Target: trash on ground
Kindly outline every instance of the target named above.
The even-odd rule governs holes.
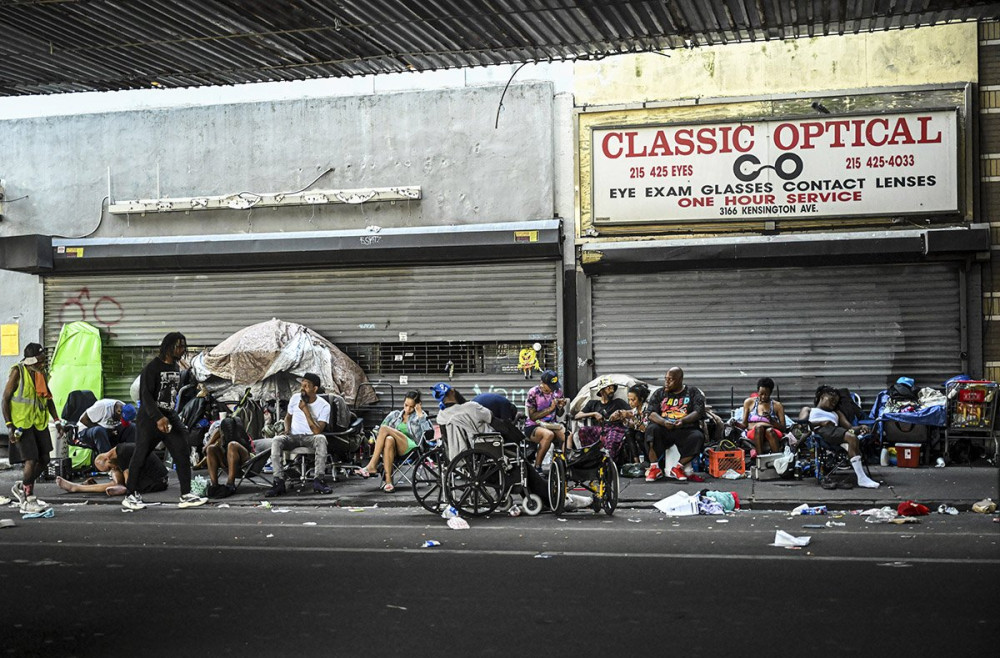
[[[215,506],[219,509],[227,508],[230,508],[230,505],[226,503],[222,503]]]
[[[268,501],[265,500],[260,503],[260,507],[264,509],[270,509],[272,508],[272,504]]]
[[[48,506],[44,511],[32,513],[22,514],[22,519],[47,518],[54,518],[55,512],[54,508]]]
[[[389,604],[386,604],[386,607],[389,608],[401,610],[406,611],[407,609],[406,607]]]
[[[552,557],[553,556],[551,554],[541,553],[535,555],[534,554],[534,558],[539,559],[547,559]]]
[[[275,536],[272,534],[268,534],[267,533],[266,538],[272,538]]]
[[[786,532],[780,530],[776,530],[774,542],[772,546],[788,548],[799,548],[807,546],[812,538],[808,536],[796,537]]]
[[[590,506],[593,502],[593,497],[590,495],[583,495],[571,492],[566,494],[565,509],[569,511],[584,509]]]
[[[905,562],[895,561],[896,562],[877,563],[877,566],[885,567],[903,568],[913,566],[910,564]]]
[[[455,516],[456,517],[449,518],[447,522],[448,527],[454,530],[466,530],[470,528],[470,527],[467,521],[461,517]]]
[[[898,515],[897,511],[888,506],[881,508],[874,508],[863,511],[859,514],[866,517],[865,521],[868,523],[874,523],[878,524],[883,523],[888,523],[895,519]]]
[[[441,516],[442,518],[447,519],[454,518],[459,516],[458,510],[453,506],[449,505],[446,509],[442,511]]]
[[[733,469],[728,469],[722,476],[723,479],[732,480],[739,479],[745,476],[738,472]]]
[[[438,541],[434,540],[426,540],[422,545],[423,548],[426,548],[439,546],[442,544]]]
[[[689,516],[698,514],[698,495],[689,495],[683,491],[679,491],[653,504],[655,507],[668,516]]]
[[[829,511],[825,505],[814,506],[810,506],[806,504],[802,504],[791,510],[791,515],[824,515]]]
[[[271,511],[273,513],[286,513],[290,512],[290,510],[286,508],[272,508]]]
[[[804,529],[824,529],[826,526],[822,524],[805,524],[801,526]]]
[[[979,513],[983,513],[987,514],[992,513],[997,509],[996,503],[990,498],[986,498],[972,505],[972,511]]]
[[[921,516],[929,515],[930,511],[928,507],[924,505],[911,500],[907,500],[899,504],[897,511],[898,515],[906,517]]]
[[[512,517],[519,517],[522,512],[521,508],[517,505],[512,505],[508,513]]]
[[[0,496],[0,506],[4,506],[10,503],[11,499],[7,497],[3,496]]]
[[[637,523],[641,523],[641,519],[637,518],[628,518],[627,520],[628,522]]]
[[[303,522],[302,525],[305,526],[315,526],[318,524],[315,522],[313,522],[309,521],[311,522]]]
[[[936,461],[935,468],[943,468],[947,465],[943,457],[938,457]]]
[[[825,527],[845,527],[846,523],[842,522],[832,521],[833,520],[826,522]]]
[[[81,502],[76,502],[70,503],[68,502],[60,504],[64,507],[72,507],[83,506],[88,504],[88,501],[85,501]]]
[[[0,528],[16,527],[16,524],[13,519],[8,519],[0,519]]]
[[[730,521],[727,519],[720,519],[716,520],[716,523],[725,524],[723,523],[727,523]]]
[[[941,504],[937,509],[937,514],[954,515],[958,515],[959,511],[954,507]]]
[[[890,523],[896,524],[898,525],[914,523],[920,523],[919,519],[915,517],[910,516],[906,517],[898,517],[891,520]]]
[[[352,507],[347,509],[350,512],[363,512],[365,508],[359,507]]]

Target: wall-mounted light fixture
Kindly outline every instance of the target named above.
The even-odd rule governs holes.
[[[245,210],[253,208],[300,206],[334,204],[360,204],[374,202],[420,200],[421,196],[421,186],[398,186],[400,187],[347,189],[313,190],[294,193],[268,193],[260,194],[244,192],[227,195],[117,201],[109,205],[108,212],[112,214],[135,214],[194,211],[199,210]]]

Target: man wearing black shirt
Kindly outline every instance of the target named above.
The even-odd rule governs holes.
[[[127,510],[139,510],[146,507],[136,489],[147,457],[159,442],[163,441],[172,457],[177,471],[181,492],[178,507],[185,508],[204,504],[208,500],[190,493],[191,469],[184,426],[174,407],[180,387],[180,370],[177,362],[187,351],[186,338],[178,332],[167,333],[161,343],[159,354],[141,372],[139,384],[140,396],[135,449],[130,462],[126,482],[126,496],[121,505]]]
[[[673,367],[666,373],[664,386],[653,394],[646,404],[650,412],[645,438],[648,447],[651,465],[646,477],[646,481],[654,481],[663,475],[659,462],[670,447],[676,446],[680,455],[679,463],[670,470],[667,476],[682,481],[704,482],[702,478],[691,471],[690,462],[703,448],[705,437],[699,426],[705,413],[705,397],[698,388],[683,385],[683,371],[678,367]]]
[[[134,443],[122,443],[96,456],[94,462],[95,470],[110,473],[112,480],[106,483],[78,484],[57,476],[56,482],[59,487],[71,493],[104,493],[109,496],[124,495],[126,490],[124,485],[135,448]],[[150,453],[145,462],[136,489],[140,493],[152,493],[167,489],[168,473],[162,462],[154,453]]]

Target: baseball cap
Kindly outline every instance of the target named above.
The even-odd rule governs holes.
[[[443,401],[445,397],[452,389],[450,385],[444,382],[438,382],[431,387],[435,399],[439,402]]]
[[[558,375],[554,370],[545,370],[541,376],[541,381],[554,390],[558,390],[561,388],[561,384],[559,380]]]
[[[903,376],[897,379],[896,383],[899,384],[905,385],[911,388],[915,385],[915,381],[913,378]]]
[[[38,357],[44,354],[44,349],[40,343],[30,343],[25,346],[23,353],[24,358],[23,363],[26,365],[36,365],[39,361]]]
[[[136,407],[131,403],[123,405],[121,414],[122,420],[127,422],[131,422],[135,420],[137,413]]]
[[[319,387],[321,386],[321,382],[320,378],[317,374],[313,373],[305,373],[301,379],[311,382],[314,386]]]

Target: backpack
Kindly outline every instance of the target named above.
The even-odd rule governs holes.
[[[916,403],[918,402],[918,394],[912,387],[904,383],[896,382],[887,390],[890,401],[898,402],[902,401]]]
[[[264,422],[264,416],[263,407],[255,400],[251,399],[247,399],[241,406],[234,411],[231,417],[240,420],[246,433],[253,442],[263,438]]]

